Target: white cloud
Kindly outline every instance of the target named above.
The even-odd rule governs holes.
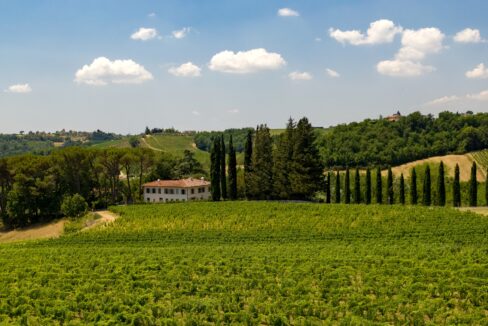
[[[200,116],[200,112],[195,110],[194,111],[193,109],[192,114],[196,116]]]
[[[296,72],[292,72],[288,75],[291,80],[310,80],[313,78],[311,74],[307,72],[302,72],[294,71]]]
[[[282,8],[277,11],[278,16],[287,17],[296,17],[301,15],[296,11],[289,8]]]
[[[377,71],[382,74],[390,76],[401,77],[408,77],[419,76],[435,70],[434,67],[422,64],[421,61],[425,58],[427,54],[438,53],[443,49],[443,42],[445,35],[437,28],[423,28],[416,30],[404,30],[402,37],[402,46],[396,54],[394,59],[382,61],[377,64]]]
[[[100,86],[106,85],[110,83],[121,84],[138,84],[153,79],[152,74],[146,70],[143,66],[131,60],[116,60],[112,61],[104,57],[97,57],[90,65],[85,65],[76,72],[74,81],[81,84]]]
[[[286,65],[286,62],[279,53],[266,52],[268,50],[261,48],[245,51],[234,52],[226,50],[218,53],[213,56],[209,64],[209,68],[212,70],[228,73],[236,73],[241,74],[252,73],[264,70],[276,70]]]
[[[149,17],[151,18],[156,17],[156,13],[152,12],[148,14],[148,18]]]
[[[467,28],[457,33],[454,37],[454,41],[460,43],[481,43],[486,41],[481,38],[480,31],[476,29]]]
[[[231,109],[226,112],[233,114],[236,114],[240,112],[239,109]]]
[[[158,32],[153,28],[145,28],[141,27],[140,29],[135,32],[131,35],[131,39],[136,40],[146,41],[157,37],[158,36]]]
[[[181,39],[187,36],[191,29],[190,27],[185,27],[179,30],[176,30],[172,32],[173,37],[177,39]]]
[[[469,99],[483,101],[488,101],[488,90],[484,90],[486,91],[481,91],[480,93],[470,94],[469,93],[466,97]]]
[[[187,62],[177,67],[172,67],[167,71],[171,74],[175,76],[182,77],[197,77],[201,76],[201,68],[195,65],[191,62]]]
[[[333,38],[337,41],[343,44],[348,43],[354,45],[363,45],[372,44],[391,43],[394,39],[395,35],[401,33],[403,29],[399,26],[397,26],[391,21],[386,19],[382,19],[371,23],[365,35],[360,30],[353,30],[343,31],[339,29],[329,28],[329,36]]]
[[[28,93],[32,92],[32,89],[28,83],[24,84],[17,84],[9,86],[5,91],[5,92],[12,93]]]
[[[480,63],[479,65],[472,70],[466,72],[465,75],[468,78],[475,78],[484,79],[488,78],[488,70],[483,63]]]
[[[336,71],[332,69],[328,68],[326,68],[326,71],[329,77],[336,78],[340,77],[340,74]]]
[[[433,100],[426,103],[426,105],[439,105],[449,103],[455,101],[457,101],[461,99],[459,96],[453,95],[451,96],[446,96],[439,98]]]

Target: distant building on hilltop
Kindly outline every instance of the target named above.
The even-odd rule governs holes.
[[[202,178],[200,179],[186,178],[188,179],[170,180],[159,180],[143,184],[144,200],[146,202],[171,202],[180,201],[203,200],[208,200],[211,196],[210,187],[211,183]]]
[[[394,114],[389,116],[385,117],[385,119],[391,122],[395,122],[399,121],[402,115],[401,115],[400,111],[396,111],[398,112]]]

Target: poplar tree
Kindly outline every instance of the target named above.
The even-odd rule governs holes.
[[[390,205],[394,204],[394,198],[393,181],[393,177],[391,167],[388,167],[387,184],[388,203]]]
[[[371,172],[369,166],[366,171],[366,186],[365,199],[365,203],[367,204],[371,204]]]
[[[253,145],[252,136],[252,132],[253,131],[249,130],[246,136],[246,139],[244,151],[244,175],[245,191],[245,195],[248,200],[250,197],[250,176],[252,169],[252,151]]]
[[[350,168],[346,167],[345,178],[345,191],[344,189],[345,195],[345,204],[350,204],[351,195],[350,188],[350,176],[349,169]]]
[[[379,166],[378,165],[376,172],[376,203],[378,204],[382,204],[382,183],[381,170]]]
[[[229,197],[232,201],[233,200],[237,199],[237,171],[236,154],[235,149],[233,145],[233,139],[232,135],[230,135],[229,144],[229,150],[228,157],[229,155],[228,164],[228,177],[229,183],[228,181],[229,191]]]
[[[224,200],[227,199],[227,188],[226,167],[226,152],[224,139],[224,135],[222,134],[221,133],[220,142],[220,175],[221,191],[221,195]]]
[[[335,191],[335,203],[340,203],[341,201],[340,177],[340,173],[338,170],[336,174]]]
[[[474,207],[477,206],[477,167],[475,162],[473,162],[471,169],[470,183],[469,190],[469,202],[470,206]]]
[[[327,174],[325,186],[326,198],[325,202],[329,204],[331,203],[331,181],[332,173],[329,171]]]
[[[461,196],[460,177],[460,173],[459,166],[460,165],[456,164],[455,168],[453,186],[453,206],[456,207],[460,207],[461,205]]]
[[[355,174],[354,189],[354,201],[356,204],[360,204],[361,202],[361,198],[360,181],[360,177],[359,168],[356,168]]]
[[[417,184],[417,179],[416,170],[414,166],[411,171],[410,182],[411,180],[410,191],[410,201],[411,205],[417,205],[418,201]]]
[[[437,200],[437,204],[440,206],[445,206],[446,200],[445,178],[444,163],[441,161],[439,165],[438,177],[437,188],[437,193],[438,197]]]
[[[425,206],[430,206],[431,204],[431,179],[430,168],[428,164],[425,170],[425,172],[423,186],[423,191],[422,204]]]
[[[220,180],[220,141],[218,137],[215,137],[213,143],[211,151],[211,171],[210,175],[211,179],[211,195],[213,201],[219,201],[221,196],[220,185],[221,187]]]
[[[401,173],[400,178],[400,188],[399,195],[400,203],[403,205],[405,205],[405,190],[404,177],[403,173]]]

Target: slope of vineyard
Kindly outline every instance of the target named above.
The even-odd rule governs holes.
[[[122,216],[111,225],[47,241],[0,245],[0,324],[176,324],[232,324],[265,325],[342,323],[347,324],[483,324],[487,323],[488,287],[488,217],[469,213],[462,213],[453,209],[391,206],[334,205],[264,202],[227,202],[223,203],[189,203],[116,207],[112,209]]]

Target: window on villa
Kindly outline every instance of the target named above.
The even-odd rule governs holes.
[[[150,202],[150,198],[145,199],[148,201],[146,202]]]
[[[161,188],[158,188],[158,194],[161,194]]]
[[[156,189],[154,188],[152,188],[152,193],[155,194],[156,193]]]
[[[181,194],[185,195],[186,193],[185,189],[182,189],[181,192]]]
[[[194,189],[192,187],[191,192],[191,194],[194,194]]]
[[[146,188],[146,193],[150,193],[150,189],[148,188]]]
[[[167,194],[168,194],[168,189],[164,189],[164,193]]]

